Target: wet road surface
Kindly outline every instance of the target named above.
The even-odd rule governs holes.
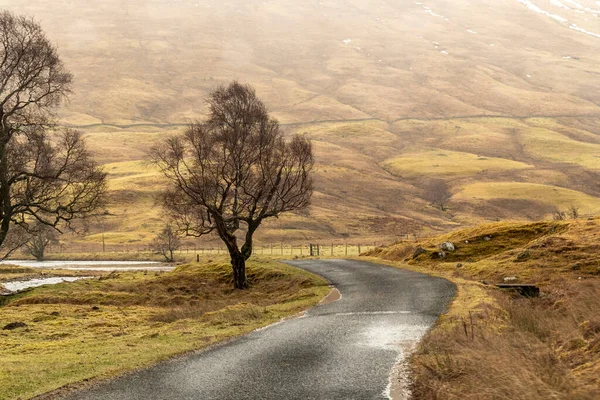
[[[388,399],[397,378],[392,372],[395,365],[403,360],[407,349],[413,346],[445,310],[455,293],[455,286],[448,281],[417,273],[360,261],[348,260],[302,260],[288,263],[325,277],[338,288],[342,296],[340,300],[313,308],[303,317],[290,320],[256,331],[223,345],[100,384],[91,389],[74,393],[68,399],[104,399],[108,400],[159,399],[222,400],[245,399]]]

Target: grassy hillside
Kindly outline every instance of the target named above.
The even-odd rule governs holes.
[[[375,250],[367,255],[385,260],[403,268],[410,268],[451,279],[458,284],[459,294],[448,313],[422,343],[411,361],[414,374],[413,390],[415,399],[524,399],[539,398],[570,399],[597,399],[600,395],[600,320],[597,314],[600,304],[600,258],[598,254],[600,235],[600,217],[575,221],[522,223],[510,222],[483,225],[456,231],[417,243],[400,243]],[[497,289],[493,284],[502,282],[519,283],[537,283],[541,289],[540,298],[527,298]],[[435,259],[431,256],[439,251],[439,244],[452,241],[457,248],[442,259]],[[413,252],[419,244],[426,250],[413,260]]]
[[[102,230],[113,244],[143,247],[163,223],[160,211],[154,207],[154,194],[164,185],[158,175],[143,163],[146,151],[157,139],[180,132],[190,122],[203,117],[206,109],[204,98],[217,85],[236,79],[252,84],[288,133],[305,133],[314,140],[318,166],[315,198],[309,212],[282,218],[259,232],[261,242],[286,242],[331,239],[364,241],[385,240],[391,235],[443,232],[461,225],[510,218],[540,219],[573,202],[592,214],[600,210],[592,197],[600,196],[600,91],[597,84],[600,71],[598,5],[592,0],[562,3],[543,0],[517,1],[433,0],[425,3],[354,0],[346,2],[273,0],[259,3],[230,0],[221,2],[182,0],[56,2],[6,0],[2,7],[36,17],[56,44],[65,63],[76,77],[73,97],[58,113],[63,124],[81,128],[97,158],[110,174],[111,199],[106,220],[90,224],[89,237],[64,239],[79,246],[100,244]],[[434,209],[422,198],[428,179],[446,179],[454,195],[448,213]]]

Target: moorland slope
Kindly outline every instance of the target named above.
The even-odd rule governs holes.
[[[314,140],[317,158],[317,184],[313,204],[307,213],[281,218],[260,232],[260,241],[303,241],[322,238],[385,240],[393,235],[442,231],[461,225],[507,218],[545,219],[556,209],[576,205],[584,215],[600,211],[600,80],[600,5],[593,1],[502,0],[498,1],[444,0],[390,2],[385,0],[313,1],[270,0],[265,2],[172,0],[116,0],[81,2],[32,0],[27,2],[6,0],[3,8],[37,17],[77,79],[73,96],[60,112],[61,123],[83,130],[96,156],[110,174],[111,203],[103,223],[92,224],[88,237],[72,239],[97,246],[103,229],[108,244],[146,244],[162,223],[160,210],[154,207],[154,195],[163,184],[159,175],[144,163],[145,151],[159,138],[182,131],[186,124],[204,116],[204,99],[210,90],[235,78],[251,84],[289,133],[304,133]],[[424,198],[424,188],[431,179],[445,179],[453,196],[446,212],[434,208]]]

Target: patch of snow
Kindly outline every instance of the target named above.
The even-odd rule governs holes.
[[[595,37],[600,38],[600,34],[589,31],[583,28],[579,27],[575,24],[571,24],[569,27],[569,28]]]
[[[586,7],[575,1],[571,0],[563,0],[575,7],[579,9],[579,10],[574,10],[577,12],[584,12],[582,10],[593,13],[600,13],[600,10],[595,10],[588,7]],[[598,2],[595,3],[599,4]]]
[[[470,29],[467,29],[467,32],[474,34],[479,34],[477,32]]]
[[[559,1],[557,0],[550,0],[550,3],[556,6],[561,8],[570,10],[571,8],[565,5]]]
[[[429,14],[435,17],[444,19],[448,21],[449,19],[442,15],[438,14],[437,14],[430,8],[426,6],[421,3],[417,3],[415,4],[421,5],[424,10]]]
[[[540,8],[539,7],[528,0],[517,0],[528,8],[535,12],[545,15],[556,20],[560,22],[568,22],[568,20],[567,19],[555,14],[550,13]]]
[[[598,33],[592,32],[578,26],[567,19],[562,17],[558,15],[552,14],[540,8],[528,0],[516,0],[520,3],[524,5],[528,8],[538,13],[545,15],[558,21],[567,24],[570,29],[595,37],[600,38],[600,34]],[[583,6],[580,4],[572,0],[563,0],[574,6],[580,8],[580,9],[573,11],[580,13],[585,13],[581,9],[594,13],[600,14],[600,11],[591,9]]]
[[[430,9],[426,7],[424,7],[425,11],[429,14],[435,17],[441,18],[445,18],[444,16],[437,14]]]
[[[447,51],[443,50],[440,52],[445,55],[448,55],[449,53]]]
[[[347,45],[351,43],[353,41],[350,39],[344,39],[343,42],[346,46]]]

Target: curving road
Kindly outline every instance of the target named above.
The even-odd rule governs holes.
[[[398,371],[393,374],[394,366],[402,360],[406,349],[414,345],[444,311],[455,293],[455,286],[448,281],[413,272],[365,262],[349,260],[309,260],[288,263],[328,278],[341,291],[342,299],[315,307],[303,317],[294,319],[256,331],[223,345],[103,383],[91,389],[72,394],[69,399],[104,399],[108,400],[159,399],[221,400],[246,399],[386,399],[395,389]]]

